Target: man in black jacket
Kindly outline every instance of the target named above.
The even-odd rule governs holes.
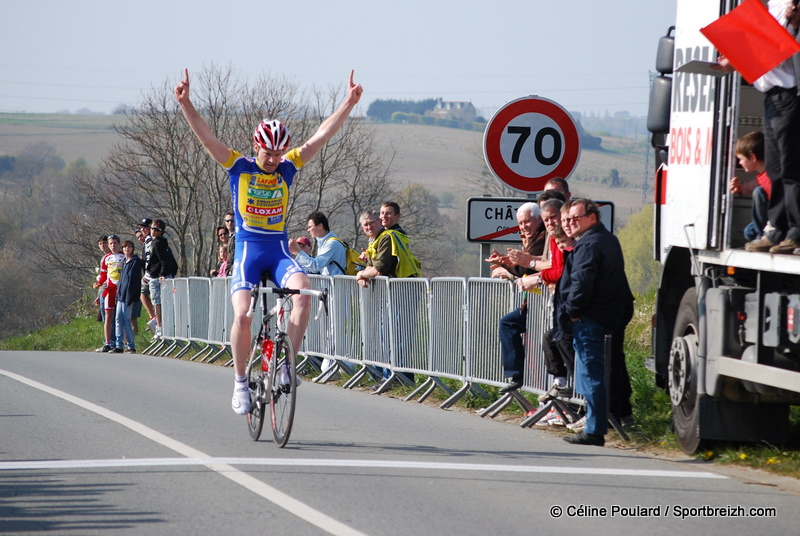
[[[572,330],[576,361],[580,363],[575,384],[576,390],[586,398],[586,428],[576,436],[563,437],[569,443],[602,446],[608,428],[605,377],[605,337],[619,329],[627,321],[633,300],[624,269],[624,260],[619,241],[600,221],[600,214],[597,205],[589,199],[574,199],[570,204],[567,217],[563,220],[565,231],[577,241],[565,264],[556,295],[556,341],[560,334]]]
[[[149,280],[151,300],[155,310],[157,323],[156,336],[160,337],[162,325],[161,296],[161,280],[167,278],[173,278],[177,271],[177,265],[166,238],[163,234],[167,226],[163,220],[156,219],[151,222],[151,234],[153,238],[150,247],[150,256],[147,262],[146,269]]]

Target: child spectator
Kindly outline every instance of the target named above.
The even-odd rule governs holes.
[[[735,153],[740,165],[745,172],[757,174],[755,180],[742,183],[734,175],[729,184],[730,190],[732,194],[752,197],[752,220],[744,230],[744,236],[749,241],[757,240],[762,237],[768,220],[768,211],[771,194],[772,183],[766,172],[766,165],[764,159],[764,136],[762,131],[754,131],[738,139],[735,148]]]
[[[228,248],[226,244],[220,244],[218,248],[218,259],[219,265],[217,269],[212,269],[210,272],[211,277],[225,277],[227,272]]]

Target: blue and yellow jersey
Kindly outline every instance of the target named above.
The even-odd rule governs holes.
[[[295,174],[304,165],[296,147],[285,154],[275,172],[267,173],[257,163],[255,159],[232,150],[228,159],[222,166],[228,171],[232,195],[236,226],[236,240],[261,241],[287,240],[285,229],[289,190]]]

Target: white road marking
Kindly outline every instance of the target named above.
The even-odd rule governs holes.
[[[366,534],[322,513],[267,484],[239,470],[224,462],[220,462],[198,450],[166,436],[138,422],[110,410],[20,375],[0,369],[1,374],[95,413],[126,427],[139,434],[190,459],[205,460],[202,464],[221,475],[233,481],[302,519],[330,534],[338,536],[367,536]]]
[[[0,462],[0,471],[25,470],[139,467],[211,465],[250,465],[296,467],[332,467],[430,470],[451,471],[467,471],[569,474],[611,476],[630,476],[671,478],[727,479],[726,476],[708,472],[698,471],[630,470],[623,469],[538,466],[486,464],[411,462],[387,460],[361,460],[286,458],[218,458],[204,457],[202,458],[161,458],[33,461]]]

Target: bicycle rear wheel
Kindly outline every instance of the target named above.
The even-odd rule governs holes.
[[[253,440],[259,440],[262,431],[266,410],[265,387],[266,375],[262,370],[262,360],[260,338],[257,336],[254,340],[251,356],[246,373],[248,378],[248,385],[250,393],[251,406],[250,413],[247,414],[247,422],[250,435]]]
[[[269,379],[269,388],[271,421],[273,436],[278,447],[284,447],[288,441],[292,428],[296,402],[297,381],[295,357],[291,342],[286,335],[279,337],[275,342],[275,350],[270,364]]]

